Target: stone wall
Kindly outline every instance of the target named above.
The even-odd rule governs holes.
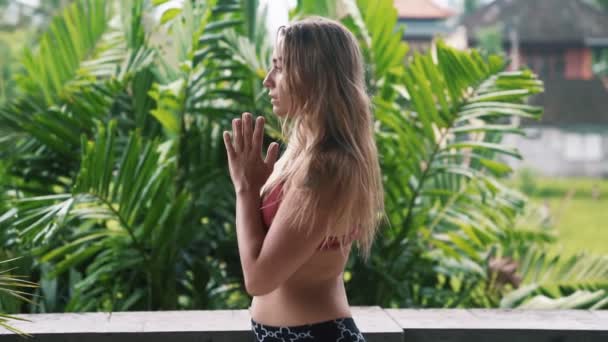
[[[593,342],[608,341],[608,311],[562,310],[557,311],[460,309],[384,309],[377,306],[365,307],[352,307],[353,317],[368,342],[480,342],[484,341],[499,342],[571,342],[578,341]],[[133,342],[144,341],[207,342],[253,341],[254,337],[251,328],[251,319],[248,310],[217,310],[213,311],[176,311],[142,312],[41,314],[19,315],[31,322],[13,322],[16,327],[34,336],[29,341],[57,342],[61,341],[114,342],[126,341]],[[26,341],[23,338],[0,328],[0,342]]]

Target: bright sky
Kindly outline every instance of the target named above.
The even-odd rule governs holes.
[[[40,4],[40,0],[16,0],[16,2],[20,3],[34,7],[38,7]]]
[[[274,36],[279,26],[286,24],[288,21],[288,9],[290,6],[294,7],[298,0],[260,0],[260,4],[269,4],[268,20],[267,27],[271,36],[272,41],[274,40]],[[33,7],[39,6],[41,0],[13,0],[13,1],[29,5]],[[461,0],[433,0],[441,5],[447,6],[449,4],[453,5],[463,1]],[[183,0],[172,0],[160,7],[161,9],[173,6]],[[162,13],[162,9],[158,11],[158,17]],[[487,2],[489,0],[483,0],[483,2]]]
[[[268,15],[267,28],[269,32],[270,36],[270,41],[273,42],[277,31],[280,26],[288,23],[288,10],[290,5],[295,7],[296,0],[261,0],[260,5],[268,4]]]
[[[288,10],[289,6],[295,6],[298,0],[260,0],[260,4],[269,4],[268,21],[267,26],[273,39],[275,34],[278,27],[287,23],[288,21]],[[454,6],[456,7],[461,6],[464,0],[432,0],[442,6],[447,7]],[[482,3],[486,3],[493,0],[481,0]]]
[[[260,0],[260,5],[268,4],[268,13],[267,28],[271,36],[271,41],[274,41],[274,37],[278,28],[288,22],[288,9],[290,5],[295,7],[297,0]],[[176,6],[184,0],[172,0],[162,5],[158,6],[156,13],[156,17],[158,20],[165,9]],[[40,1],[38,0],[28,0],[31,1]]]

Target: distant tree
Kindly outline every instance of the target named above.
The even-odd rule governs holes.
[[[479,0],[465,0],[464,4],[464,8],[465,14],[470,14],[474,12],[481,4],[481,1]]]
[[[595,0],[596,2],[603,10],[608,11],[608,0]]]
[[[608,76],[608,48],[603,48],[594,50],[593,55],[593,60],[592,69],[596,75],[605,77]],[[595,0],[598,6],[605,11],[608,12],[608,0]]]
[[[606,77],[608,76],[608,48],[597,49],[597,50],[593,51],[592,60],[592,69],[595,74],[599,76]]]
[[[503,42],[502,27],[499,25],[496,25],[482,29],[477,33],[478,47],[481,51],[483,53],[487,55],[494,54],[500,55],[504,55]]]

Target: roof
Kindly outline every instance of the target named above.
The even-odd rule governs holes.
[[[441,7],[431,0],[395,0],[394,5],[398,13],[398,17],[401,19],[446,19],[456,14],[448,9]]]
[[[580,0],[495,0],[469,15],[464,17],[462,21],[469,33],[469,40],[475,40],[480,29],[497,25],[502,26],[504,40],[508,40],[508,32],[510,27],[515,27],[521,43],[574,43],[585,45],[590,41],[608,37],[608,14]]]

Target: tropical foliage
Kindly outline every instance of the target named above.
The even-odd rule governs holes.
[[[282,139],[261,82],[268,67],[270,44],[265,28],[265,12],[256,1],[222,0],[193,0],[165,10],[156,29],[145,28],[144,17],[164,0],[126,2],[93,0],[77,0],[55,18],[37,46],[22,57],[24,70],[16,79],[21,95],[0,107],[0,152],[6,172],[0,194],[0,249],[23,256],[32,281],[41,283],[33,292],[36,303],[27,307],[1,307],[9,311],[51,312],[64,311],[244,308],[250,305],[243,286],[234,226],[234,194],[229,178],[221,134],[234,116],[246,111],[268,117],[267,139]],[[520,158],[518,151],[501,143],[504,134],[524,134],[510,122],[513,116],[540,118],[541,109],[524,104],[529,96],[542,91],[542,83],[528,70],[505,72],[506,62],[498,56],[483,57],[475,51],[459,52],[439,42],[429,54],[409,54],[390,0],[299,1],[291,16],[317,14],[338,18],[357,35],[366,58],[368,90],[373,99],[377,138],[386,193],[386,209],[389,220],[375,243],[370,261],[365,263],[353,253],[344,276],[351,304],[390,307],[529,307],[548,302],[565,307],[603,308],[608,305],[606,259],[584,256],[550,258],[542,250],[553,238],[541,230],[519,228],[519,220],[526,212],[526,198],[501,182],[511,171],[504,158]],[[164,45],[154,44],[151,33],[169,37]]]
[[[31,296],[30,292],[24,291],[30,288],[36,288],[37,284],[24,280],[24,276],[11,275],[11,273],[15,268],[7,269],[5,265],[16,260],[17,259],[11,259],[0,262],[0,291],[5,295],[0,298],[0,309],[5,309],[1,311],[6,311],[7,303],[7,299],[14,299],[25,302],[34,303],[30,298]],[[13,327],[8,323],[12,320],[27,321],[26,319],[5,314],[0,312],[0,327],[4,328],[17,334],[24,336],[29,336],[29,334],[23,332]]]

